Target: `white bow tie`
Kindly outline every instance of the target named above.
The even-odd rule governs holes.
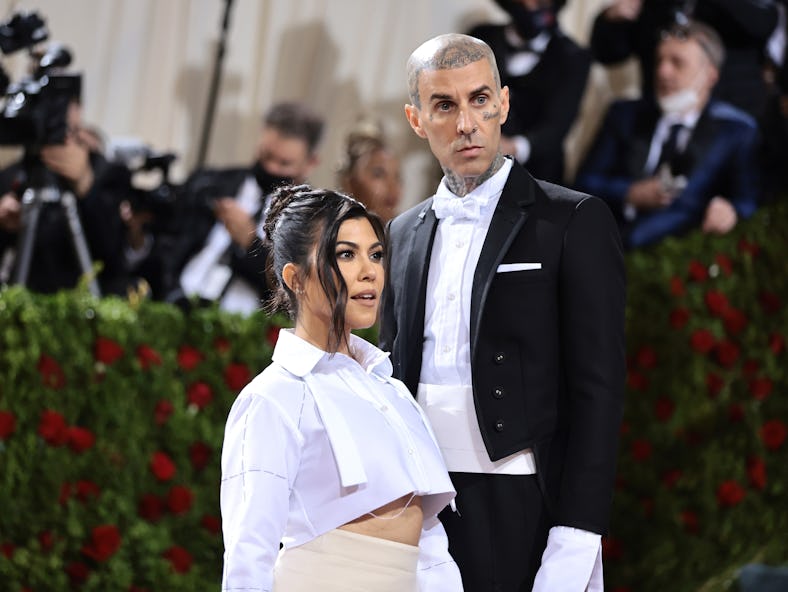
[[[456,219],[464,219],[475,220],[479,219],[481,206],[480,202],[473,196],[468,195],[463,198],[452,196],[443,195],[439,193],[434,196],[432,207],[435,213],[436,218],[440,219],[452,216]]]

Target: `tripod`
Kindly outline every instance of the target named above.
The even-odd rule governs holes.
[[[40,215],[43,206],[59,203],[62,207],[67,220],[72,242],[82,273],[90,278],[88,284],[90,292],[96,297],[101,296],[97,280],[92,275],[92,260],[77,209],[76,198],[72,192],[60,190],[49,171],[48,172],[40,161],[33,165],[31,177],[33,183],[22,195],[22,215],[23,227],[18,239],[17,248],[19,256],[13,283],[27,285]]]

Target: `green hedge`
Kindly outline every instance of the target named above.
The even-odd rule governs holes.
[[[82,291],[41,297],[13,287],[0,293],[0,581],[3,592],[81,590],[134,592],[218,590],[220,580],[222,545],[219,522],[219,456],[226,414],[240,387],[268,363],[281,319],[259,314],[246,319],[205,308],[186,314],[166,304],[91,298]],[[783,203],[764,209],[727,237],[711,238],[697,234],[628,256],[628,335],[629,373],[612,531],[604,543],[607,588],[618,591],[730,590],[737,567],[752,561],[776,564],[788,563],[788,514],[786,510],[788,379],[786,371],[788,208]]]

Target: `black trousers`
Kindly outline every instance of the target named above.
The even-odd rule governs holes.
[[[457,513],[446,507],[439,515],[449,538],[449,550],[459,567],[465,592],[530,592],[544,551],[551,522],[535,475],[501,475],[466,473],[449,473],[458,495],[456,499]]]

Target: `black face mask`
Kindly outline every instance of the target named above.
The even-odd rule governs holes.
[[[265,170],[259,162],[255,162],[252,167],[252,172],[264,196],[270,194],[273,190],[282,185],[293,183],[293,179],[289,177],[281,177],[272,175]]]
[[[498,5],[509,14],[515,27],[520,35],[527,39],[532,39],[543,32],[553,30],[556,25],[556,14],[554,8],[542,8],[535,10],[529,10],[520,3],[509,0],[496,0]]]

